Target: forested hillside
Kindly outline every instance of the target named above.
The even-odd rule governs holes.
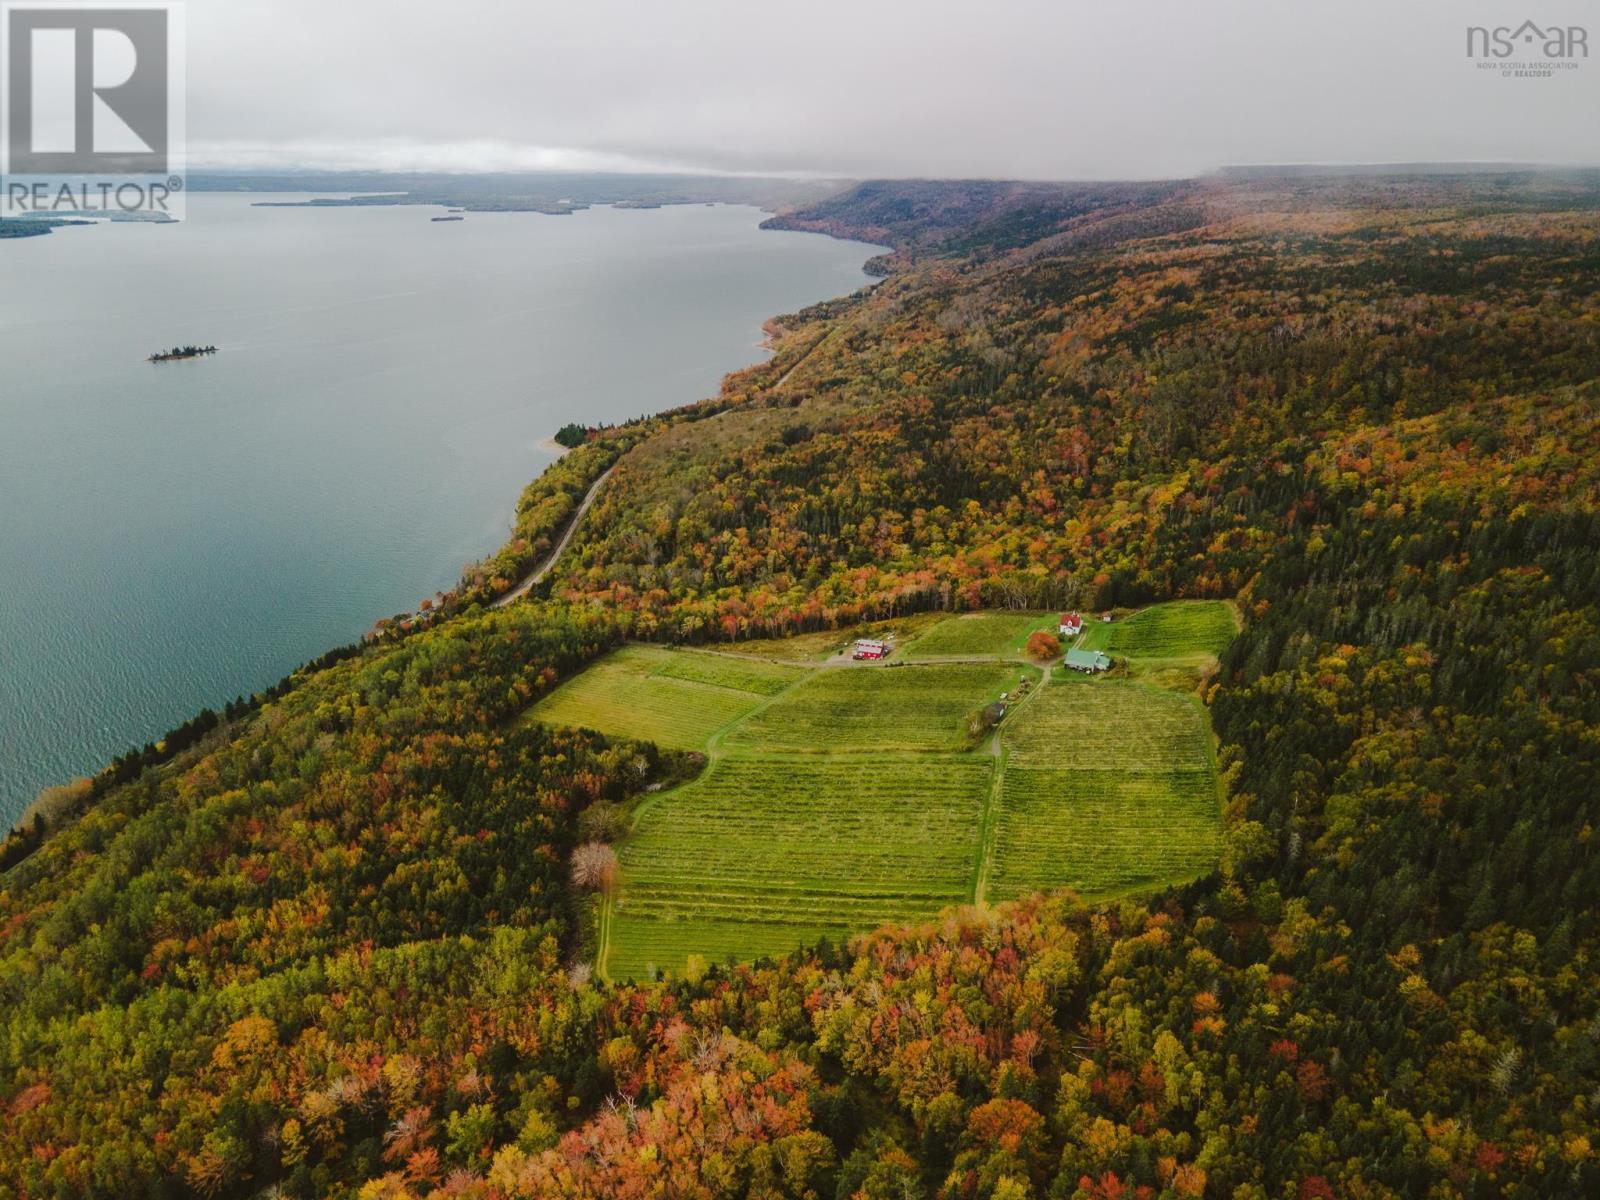
[[[82,813],[0,878],[0,1195],[57,1196],[862,1197],[866,1200],[1185,1197],[1581,1196],[1600,1193],[1600,554],[1600,186],[1581,177],[1427,177],[1108,185],[874,184],[781,222],[888,242],[887,278],[872,290],[780,320],[773,361],[736,375],[706,404],[598,435],[523,496],[513,541],[430,617],[331,664],[98,782]],[[1227,794],[1221,868],[1183,890],[1096,906],[1052,894],[666,984],[603,986],[590,979],[592,854],[619,836],[632,798],[696,767],[675,753],[519,720],[552,687],[622,639],[729,643],[935,609],[1102,607],[1174,598],[1235,598],[1246,625],[1205,687]],[[591,480],[616,467],[558,568],[530,602],[484,609],[549,544]]]

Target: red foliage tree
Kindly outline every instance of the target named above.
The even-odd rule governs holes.
[[[1030,636],[1026,645],[1026,651],[1029,656],[1040,661],[1048,661],[1060,656],[1062,652],[1060,641],[1058,637],[1045,631],[1039,631]]]

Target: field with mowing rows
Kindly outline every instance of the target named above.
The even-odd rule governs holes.
[[[874,750],[899,751],[959,750],[964,746],[964,718],[1024,678],[1038,679],[1037,669],[1008,663],[836,668],[819,670],[727,735],[724,744],[729,751],[803,753]]]
[[[651,741],[670,749],[701,750],[711,735],[730,722],[753,711],[768,698],[802,676],[803,670],[771,663],[648,646],[626,646],[563,684],[531,709],[531,718],[546,724],[592,728],[610,736]]]
[[[1137,683],[1109,681],[1055,683],[1022,708],[1001,735],[1008,750],[987,900],[1005,900],[1042,887],[1072,887],[1090,898],[1188,878],[1204,872],[1215,862],[1220,831],[1219,799],[1210,749],[1210,732],[1202,709],[1188,698]]]
[[[985,898],[1000,902],[1043,888],[1070,887],[1089,899],[1191,878],[1207,871],[1216,862],[1219,816],[1215,778],[1209,769],[1148,772],[1032,768],[1008,765],[1005,773],[995,858]]]
[[[1237,633],[1233,612],[1223,601],[1179,601],[1153,606],[1122,620],[1108,625],[1094,621],[1086,626],[1084,648],[1105,650],[1113,655],[1150,660],[1165,660],[1196,657],[1217,657]]]
[[[1085,680],[1069,677],[1059,678],[1024,707],[1004,726],[1003,736],[1010,760],[1021,765],[1053,767],[1068,763],[1099,769],[1138,770],[1179,769],[1209,765],[1209,732],[1202,710],[1187,698],[1141,684],[1114,680]]]
[[[1021,653],[1028,636],[1040,628],[1055,633],[1060,617],[1056,614],[997,612],[983,612],[946,617],[913,640],[905,649],[904,654],[913,660],[951,656],[1013,656]]]
[[[782,953],[826,935],[838,940],[881,923],[923,920],[969,897],[983,807],[994,761],[986,754],[841,760],[725,759],[697,782],[659,799],[642,814],[634,837],[621,849],[624,888],[613,908],[607,972],[614,978],[644,977],[653,965],[678,972],[689,954],[703,954],[711,961]]]

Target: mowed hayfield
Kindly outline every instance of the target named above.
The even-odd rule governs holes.
[[[1209,729],[1203,709],[1192,699],[1138,683],[1102,680],[1057,682],[1021,709],[1001,733],[1007,754],[986,899],[1002,900],[1043,888],[1070,887],[1089,898],[1196,877],[1215,864],[1220,834],[1220,806]]]
[[[701,750],[715,732],[749,713],[805,675],[802,669],[756,660],[661,647],[627,645],[561,685],[531,709],[531,719],[550,725],[590,728],[612,737],[652,741],[668,749]]]
[[[1177,601],[1152,606],[1122,620],[1107,624],[1092,620],[1085,627],[1084,648],[1103,650],[1113,655],[1137,659],[1166,661],[1178,659],[1217,658],[1237,634],[1237,628],[1232,608],[1224,601]]]
[[[881,923],[921,921],[969,897],[982,815],[995,761],[988,755],[921,755],[897,759],[861,756],[847,759],[725,758],[699,781],[657,799],[642,812],[634,835],[621,849],[623,888],[612,909],[606,971],[611,978],[645,978],[657,968],[676,975],[693,953],[714,962],[783,953],[828,935],[837,941]]]
[[[830,668],[817,670],[777,700],[729,732],[723,744],[730,752],[831,753],[873,750],[898,751],[949,751],[964,748],[966,717],[1025,678],[1039,679],[1037,668],[1005,663]]]
[[[1022,653],[1028,637],[1039,629],[1055,633],[1059,626],[1059,613],[980,612],[946,617],[918,636],[905,647],[904,654],[909,660],[949,657],[1015,656]]]

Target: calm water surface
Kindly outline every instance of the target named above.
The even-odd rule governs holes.
[[[611,422],[713,395],[722,374],[757,360],[763,319],[859,288],[871,247],[802,234],[757,231],[761,214],[750,208],[689,206],[639,211],[596,209],[565,217],[505,213],[432,224],[437,208],[283,209],[253,207],[254,196],[194,195],[183,226],[82,228],[0,245],[0,821],[7,825],[41,786],[91,771],[196,712],[271,683],[304,660],[356,638],[378,617],[414,606],[504,539],[517,491],[551,461],[536,445],[566,421]],[[153,350],[187,342],[217,344],[217,357],[159,366],[143,361]]]

